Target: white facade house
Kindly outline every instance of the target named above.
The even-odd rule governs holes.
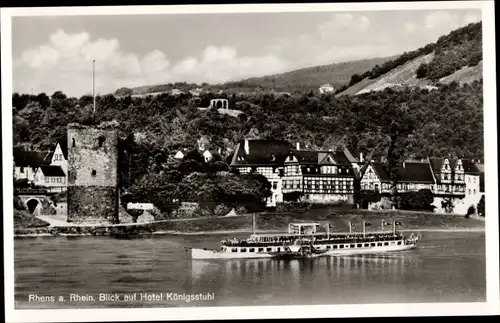
[[[206,163],[213,161],[222,159],[221,158],[221,149],[217,150],[219,151],[211,150],[205,150],[202,155]]]
[[[62,142],[58,142],[51,159],[50,165],[53,166],[59,166],[61,167],[65,174],[67,174],[67,168],[68,170],[67,161],[67,154],[65,154],[65,151],[67,151],[67,146],[63,151]]]
[[[33,183],[35,179],[35,175],[37,168],[41,166],[44,162],[45,157],[48,155],[48,151],[28,151],[18,147],[13,148],[14,160],[14,180],[20,180],[25,179],[29,183]]]
[[[328,84],[324,84],[319,88],[319,92],[322,94],[327,93],[334,92],[334,87],[332,85]]]
[[[67,187],[67,183],[66,174],[60,166],[40,166],[37,170],[35,174],[34,184],[48,189],[51,191],[65,191]]]
[[[175,159],[182,160],[185,156],[183,152],[179,150],[174,156]]]

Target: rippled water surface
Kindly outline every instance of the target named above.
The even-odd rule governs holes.
[[[217,248],[219,241],[232,235],[208,236],[155,236],[148,238],[124,240],[107,237],[63,237],[15,239],[15,294],[16,308],[54,308],[199,306],[290,305],[427,302],[466,302],[485,301],[486,286],[485,271],[485,237],[483,232],[423,232],[419,248],[414,250],[376,255],[362,255],[286,261],[267,259],[195,261],[188,259],[184,247],[198,247]],[[186,301],[167,293],[211,295],[205,300]],[[140,295],[146,292],[164,296],[161,300],[140,301]],[[99,293],[118,294],[120,301],[99,301]],[[94,301],[69,301],[70,294],[93,297]],[[31,296],[55,296],[55,301],[29,301]],[[63,296],[65,301],[58,302],[58,296]],[[132,299],[124,301],[125,296]]]

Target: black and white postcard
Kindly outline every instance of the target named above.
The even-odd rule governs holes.
[[[101,7],[3,8],[1,12],[3,195],[6,321],[10,322],[101,321],[139,320],[484,315],[499,313],[498,200],[494,1],[435,2],[132,6]]]

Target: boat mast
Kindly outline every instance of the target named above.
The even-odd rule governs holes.
[[[395,236],[396,232],[396,223],[397,222],[393,221],[393,233]]]
[[[252,214],[252,231],[254,236],[255,234],[255,226],[256,228],[255,221],[255,214]]]
[[[383,233],[384,229],[384,222],[385,222],[382,218],[381,223],[381,230]]]
[[[348,222],[349,226],[349,232],[351,235],[352,231],[352,225],[351,221]]]
[[[365,237],[366,229],[365,221],[363,221],[363,237]]]
[[[327,238],[328,240],[330,236],[329,232],[330,234],[330,224],[328,221],[326,225],[327,225],[326,232],[327,230]]]

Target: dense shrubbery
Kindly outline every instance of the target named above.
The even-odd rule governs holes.
[[[190,154],[192,159],[186,159],[179,163],[166,165],[160,170],[156,172],[149,172],[129,187],[126,194],[122,197],[122,203],[135,202],[152,203],[161,211],[169,215],[183,202],[196,202],[199,206],[197,213],[201,215],[220,215],[228,212],[232,209],[239,209],[243,208],[250,212],[261,211],[265,206],[265,199],[271,195],[270,189],[271,185],[264,176],[251,174],[237,175],[220,169],[228,169],[227,165],[219,161],[209,164],[197,160],[196,154]]]
[[[479,202],[478,201],[477,209],[478,215],[481,216],[485,217],[485,195],[482,195],[482,196]]]
[[[246,115],[236,118],[210,111],[199,111],[188,106],[191,95],[170,96],[162,95],[141,98],[102,96],[97,97],[97,107],[96,122],[115,120],[120,121],[119,168],[120,187],[128,187],[148,173],[160,171],[179,149],[195,150],[198,138],[207,137],[209,149],[220,149],[225,153],[224,162],[204,164],[201,156],[189,158],[179,169],[182,173],[225,171],[236,143],[243,138],[284,139],[293,142],[299,141],[303,147],[329,149],[338,145],[347,147],[355,156],[362,152],[369,158],[385,156],[395,159],[455,155],[463,157],[474,157],[483,155],[483,120],[482,82],[475,82],[470,85],[459,86],[455,82],[433,91],[406,88],[399,91],[389,89],[351,97],[347,96],[340,97],[305,95],[298,97],[276,97],[264,95],[247,96],[244,100],[250,104],[240,107]],[[65,136],[67,123],[88,120],[90,109],[81,108],[92,102],[92,97],[69,98],[57,91],[50,99],[43,93],[37,96],[13,94],[13,108],[14,144],[28,143],[36,149],[52,149],[57,139]],[[199,99],[207,104],[216,95],[202,95]],[[234,103],[241,99],[236,96],[229,96],[230,101]]]
[[[433,211],[434,207],[432,204],[434,199],[433,193],[429,190],[425,189],[424,190],[420,190],[416,192],[410,192],[397,194],[394,198],[395,203],[398,209],[407,210],[432,211]]]
[[[286,202],[298,202],[301,198],[303,196],[303,192],[299,191],[295,191],[291,192],[283,193],[283,200]]]
[[[360,208],[364,209],[368,208],[369,203],[375,203],[380,201],[381,200],[381,196],[382,195],[377,192],[369,190],[361,190],[355,192],[355,196],[354,196],[356,204],[360,204],[359,205]]]

